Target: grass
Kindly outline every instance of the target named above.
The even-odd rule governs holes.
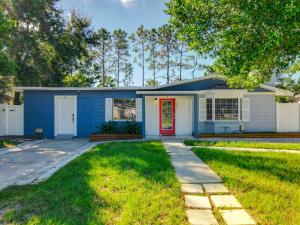
[[[299,225],[300,223],[300,155],[296,154],[280,153],[261,153],[255,152],[225,151],[212,149],[198,148],[193,148],[193,151],[213,169],[222,178],[226,185],[236,196],[246,210],[254,217],[258,224],[269,225]]]
[[[168,155],[160,142],[124,142],[122,143],[110,143],[98,146],[74,160],[56,173],[48,181],[32,186],[10,187],[0,193],[0,210],[9,209],[0,223],[21,224],[62,224],[66,225],[73,224],[104,224],[108,225],[143,224],[153,224],[186,225],[187,221],[184,209],[184,203],[180,191],[180,185],[177,180]]]
[[[270,149],[291,150],[300,150],[300,143],[276,143],[260,142],[256,142],[236,141],[214,141],[194,140],[185,140],[185,144],[189,146],[200,146],[221,147],[227,147],[248,148],[255,148]]]
[[[0,149],[3,148],[10,148],[15,146],[16,144],[16,142],[8,140],[0,140]]]

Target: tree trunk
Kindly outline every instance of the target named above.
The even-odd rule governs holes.
[[[181,46],[180,52],[180,56],[179,71],[179,79],[181,82],[182,78],[182,68],[183,64],[182,66],[183,51],[183,43]]]
[[[103,53],[102,58],[102,76],[103,76],[102,78],[103,80],[102,79],[103,87],[107,86],[106,85],[106,80],[105,71],[106,73],[105,68],[105,49],[104,42],[103,40],[102,47],[102,55]]]

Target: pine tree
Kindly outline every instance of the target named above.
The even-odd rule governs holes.
[[[158,50],[158,37],[157,30],[153,28],[154,29],[152,29],[148,31],[146,47],[146,51],[148,52],[148,57],[147,55],[146,60],[148,63],[148,68],[151,72],[152,70],[152,76],[153,84],[156,84],[157,82],[157,70],[159,53]]]
[[[143,25],[142,25],[140,26],[139,26],[136,32],[131,34],[130,39],[132,41],[133,47],[134,57],[135,55],[134,60],[137,64],[137,65],[141,67],[142,71],[142,86],[144,86],[145,78],[145,65],[146,49],[147,37],[148,31],[146,30],[145,29]]]
[[[167,84],[170,82],[171,78],[174,74],[171,72],[173,72],[172,68],[176,63],[173,56],[175,54],[176,44],[176,37],[175,33],[173,29],[170,25],[164,25],[158,29],[158,43],[160,44],[159,59],[159,68],[162,70],[166,70],[166,76]]]
[[[132,86],[133,84],[133,68],[131,63],[126,63],[124,69],[124,75],[123,82],[124,86]]]
[[[113,54],[112,49],[113,45],[112,40],[112,36],[110,32],[103,28],[102,28],[97,32],[96,37],[96,55],[94,67],[96,75],[96,79],[98,80],[98,83],[101,79],[101,86],[105,87],[108,86],[107,77],[108,76],[112,73],[113,69]]]
[[[127,38],[127,33],[124,31],[120,29],[113,31],[113,37],[114,57],[114,69],[116,76],[116,80],[118,88],[120,84],[120,79],[121,73],[125,72],[124,71],[125,66],[128,60],[129,54],[129,46]]]

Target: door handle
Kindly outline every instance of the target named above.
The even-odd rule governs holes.
[[[72,121],[74,124],[74,112],[72,115]]]

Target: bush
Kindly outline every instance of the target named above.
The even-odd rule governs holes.
[[[127,121],[123,124],[119,126],[118,126],[116,122],[110,121],[103,124],[99,127],[98,127],[100,135],[101,134],[141,134],[141,129],[140,124],[135,121]]]
[[[135,121],[125,121],[127,122],[123,125],[123,129],[122,129],[125,135],[126,134],[141,134],[141,128],[139,124]]]
[[[101,134],[115,134],[117,129],[116,128],[116,124],[112,121],[108,121],[110,122],[107,122],[103,124],[101,125],[103,126],[98,127],[100,131]]]

